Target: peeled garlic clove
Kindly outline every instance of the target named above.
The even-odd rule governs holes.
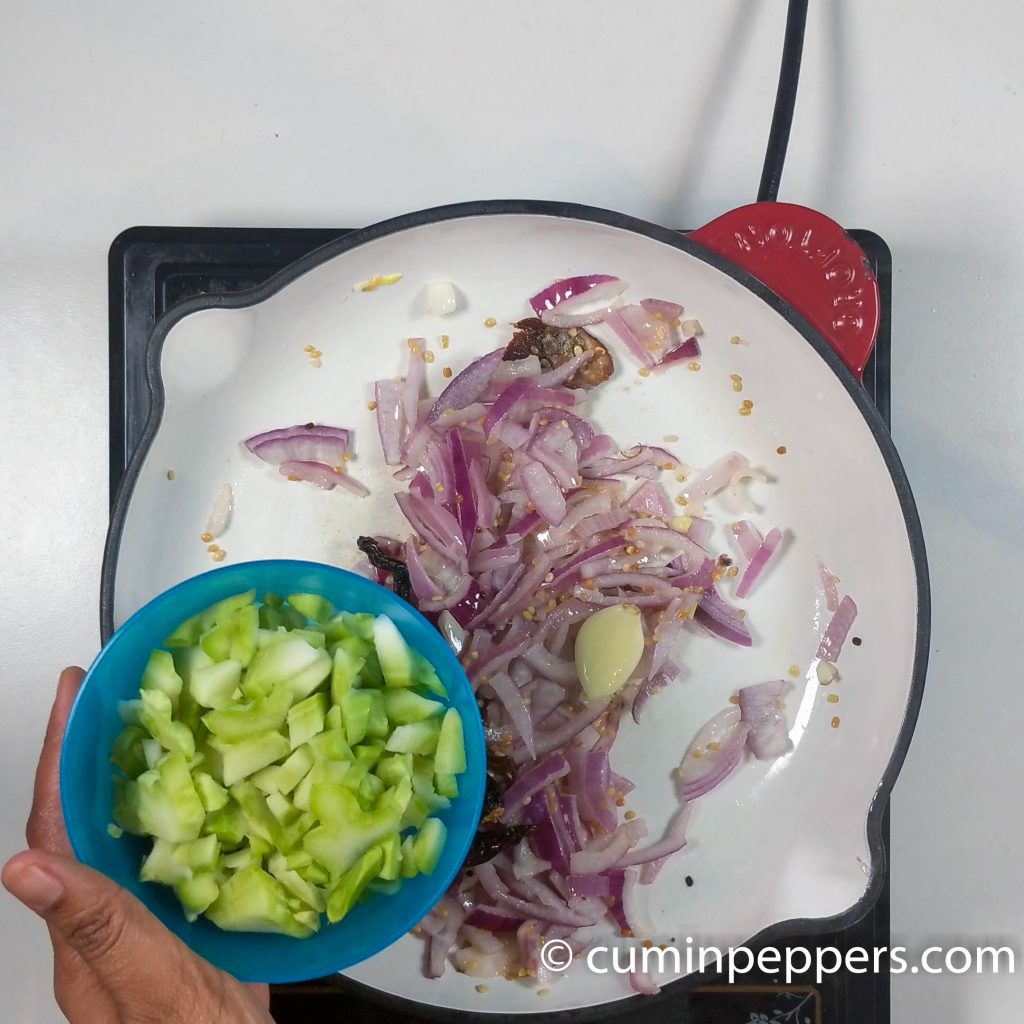
[[[605,699],[617,692],[628,680],[640,661],[644,648],[643,622],[640,610],[636,605],[624,604],[606,607],[592,615],[579,630],[575,644],[575,664],[585,695],[591,699]]]

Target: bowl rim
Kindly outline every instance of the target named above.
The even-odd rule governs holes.
[[[501,199],[477,200],[434,207],[396,216],[341,236],[301,258],[252,289],[228,294],[200,296],[171,308],[156,322],[146,350],[146,377],[151,399],[150,411],[137,448],[127,466],[112,507],[102,564],[99,612],[103,638],[113,631],[114,598],[120,541],[135,485],[161,422],[165,398],[160,366],[163,344],[174,325],[190,314],[209,309],[241,309],[257,305],[321,264],[375,239],[418,227],[456,219],[506,215],[540,216],[597,223],[639,234],[686,253],[735,280],[787,321],[832,369],[867,424],[887,468],[901,508],[915,574],[917,601],[915,646],[910,685],[899,732],[864,823],[872,862],[868,883],[861,897],[844,912],[821,918],[797,917],[775,922],[750,937],[745,944],[754,948],[797,935],[817,935],[846,928],[863,918],[878,901],[888,873],[883,831],[889,797],[909,750],[923,698],[931,631],[930,584],[923,529],[907,475],[882,416],[857,380],[832,347],[801,314],[757,278],[683,233],[629,215],[596,207],[560,201]],[[457,1011],[396,996],[339,976],[339,982],[394,1010],[433,1020],[485,1021],[494,1024],[517,1015]],[[615,1002],[615,1013],[628,1013],[663,1002],[710,980],[707,972],[696,972],[665,985],[658,996],[631,996]],[[564,1020],[578,1024],[603,1018],[607,1003],[570,1010],[529,1014],[535,1024]]]
[[[139,627],[155,609],[213,576],[243,573],[252,567],[285,569],[290,572],[327,575],[358,589],[378,591],[385,599],[385,605],[397,604],[424,629],[436,633],[448,655],[455,679],[467,706],[476,706],[472,686],[460,662],[433,625],[416,607],[377,582],[338,566],[306,559],[255,559],[214,568],[182,580],[153,597],[129,617],[105,642],[88,667],[68,715],[61,746],[58,771],[59,793],[66,834],[75,859],[104,873],[83,856],[82,838],[88,829],[88,815],[78,815],[77,802],[69,799],[71,764],[65,755],[68,748],[67,740],[84,714],[85,691],[123,637]],[[451,860],[448,869],[431,875],[430,897],[402,924],[385,933],[386,939],[373,953],[334,969],[345,970],[387,948],[403,936],[442,898],[458,875],[467,856],[481,818],[485,786],[480,784],[469,821],[477,824],[454,837],[449,830],[445,843],[446,860]],[[480,765],[467,764],[467,775],[486,775],[486,743],[482,719],[477,715],[462,724],[467,733],[471,730],[476,736],[475,748],[483,752]],[[281,983],[299,982],[322,976],[322,970],[287,970],[271,976],[244,977],[232,972],[240,980],[252,982]],[[210,604],[202,600],[192,614],[197,614]],[[446,702],[449,707],[455,706],[450,685]],[[166,649],[162,643],[153,643],[153,649]],[[471,794],[461,794],[454,799],[468,799]],[[148,901],[142,900],[150,912],[154,912]]]

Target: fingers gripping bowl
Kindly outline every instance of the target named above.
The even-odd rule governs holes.
[[[375,954],[411,929],[439,899],[464,861],[479,820],[485,781],[484,735],[469,682],[441,635],[407,603],[373,582],[337,568],[308,562],[279,560],[245,563],[216,570],[187,580],[149,602],[117,631],[90,668],[69,719],[61,762],[61,795],[67,830],[76,856],[131,891],[171,930],[200,955],[243,980],[285,982],[320,976],[345,968]],[[407,644],[433,668],[447,696],[432,695],[462,719],[467,770],[458,776],[458,793],[431,814],[447,835],[432,871],[415,875],[355,903],[339,923],[325,924],[303,941],[281,934],[223,930],[202,916],[188,922],[173,888],[140,882],[140,865],[153,846],[153,841],[107,829],[115,819],[115,792],[110,752],[124,726],[117,705],[139,698],[139,686],[151,654],[184,622],[215,604],[251,589],[264,593],[319,595],[340,611],[383,616],[392,621]]]

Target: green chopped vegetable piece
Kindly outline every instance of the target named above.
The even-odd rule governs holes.
[[[281,595],[274,592],[268,592],[264,595],[263,602],[263,606],[268,606],[279,610],[284,604],[285,598]]]
[[[313,863],[312,857],[308,853],[303,850],[296,850],[287,855],[284,859],[286,867],[290,870],[297,870],[308,866]]]
[[[465,772],[467,768],[462,720],[457,710],[451,707],[444,716],[437,745],[434,769],[439,774],[457,775]]]
[[[341,877],[331,891],[327,903],[327,916],[330,923],[337,923],[345,917],[371,880],[377,875],[383,860],[383,854],[379,847],[374,847],[363,854]]]
[[[142,742],[142,750],[146,766],[149,769],[157,767],[161,759],[166,756],[166,752],[159,742],[147,736]]]
[[[181,623],[165,641],[164,646],[171,648],[186,648],[195,645],[198,641],[203,629],[200,622],[201,616],[197,615]]]
[[[215,662],[220,662],[230,657],[234,631],[234,623],[221,623],[205,631],[200,638],[200,649]]]
[[[170,652],[163,650],[154,650],[150,656],[143,674],[141,685],[141,690],[158,690],[166,694],[170,699],[172,706],[176,705],[178,697],[182,688],[182,679],[175,669],[174,660]]]
[[[247,823],[241,809],[235,801],[229,801],[225,806],[207,814],[202,831],[207,834],[214,835],[224,848],[233,848],[242,842],[246,834]]]
[[[330,620],[328,624],[332,631],[337,631],[338,638],[350,637],[365,641],[372,641],[374,616],[369,613],[352,613],[343,611]]]
[[[399,785],[404,781],[411,781],[413,772],[413,756],[409,754],[392,754],[381,758],[374,769],[375,773],[386,785],[391,786]]]
[[[310,864],[295,870],[297,874],[312,885],[319,886],[324,886],[328,884],[330,880],[330,876],[326,869],[311,860]]]
[[[143,860],[140,871],[140,880],[144,882],[157,882],[171,886],[192,879],[194,871],[179,852],[179,846],[161,839],[156,839],[150,852]]]
[[[278,689],[286,688],[292,695],[293,700],[298,701],[308,696],[321,685],[330,673],[332,664],[330,656],[324,650],[312,645],[300,636],[293,633],[283,640],[258,650],[251,662],[243,681],[242,690],[249,698]]]
[[[354,754],[347,741],[344,732],[336,730],[328,730],[311,738],[305,746],[310,750],[316,763],[327,761],[345,761],[350,762],[354,760]]]
[[[363,808],[368,810],[374,807],[378,799],[387,789],[384,783],[376,776],[368,772],[363,775],[355,792]]]
[[[143,744],[148,735],[140,726],[126,726],[116,738],[112,747],[110,758],[113,764],[117,767],[128,777],[134,779],[150,766],[146,761]]]
[[[322,631],[306,628],[294,628],[288,631],[288,636],[301,638],[314,647],[326,651],[326,639]]]
[[[253,604],[240,609],[236,614],[234,635],[232,639],[230,658],[240,662],[245,668],[249,665],[257,649],[259,625],[259,617],[258,610]]]
[[[264,634],[275,631],[284,626],[284,617],[278,608],[264,603],[258,610],[258,618],[260,629],[260,634],[258,638],[258,646],[263,646]]]
[[[407,687],[413,685],[413,661],[410,650],[400,632],[391,619],[382,615],[376,617],[373,624],[373,637],[377,655],[386,685],[390,687]]]
[[[344,727],[340,707],[333,703],[327,712],[325,720],[325,729],[344,732]]]
[[[447,697],[447,691],[437,674],[432,664],[416,651],[411,651],[414,668],[414,676],[416,684],[425,687],[433,693],[442,697]]]
[[[310,739],[324,730],[328,703],[327,693],[315,693],[291,707],[287,715],[287,722],[290,746],[294,750],[300,747]]]
[[[327,622],[334,614],[334,608],[330,601],[319,595],[307,593],[298,593],[287,596],[287,602],[308,619],[320,623]]]
[[[411,834],[402,839],[401,848],[400,877],[404,879],[415,877],[418,873],[415,860],[415,848],[416,834]]]
[[[446,825],[438,818],[428,818],[421,828],[415,842],[414,855],[417,871],[423,874],[431,874],[436,867],[443,849],[447,834]]]
[[[172,754],[162,760],[159,766],[140,775],[135,784],[138,788],[137,803],[138,820],[145,832],[173,843],[187,842],[198,838],[205,819],[205,811],[191,778],[186,762],[180,755]]]
[[[107,826],[107,834],[113,839],[120,839],[124,834],[124,830],[119,826],[111,822]]]
[[[205,835],[195,840],[178,845],[176,849],[176,855],[194,871],[214,870],[218,865],[220,858],[220,845],[215,835]]]
[[[430,768],[414,770],[411,780],[414,794],[419,797],[430,810],[446,809],[450,806],[450,802],[446,797],[435,792],[434,783],[434,776]]]
[[[411,723],[442,715],[445,707],[437,701],[426,698],[408,689],[389,689],[383,692],[384,709],[390,722],[398,725]]]
[[[172,705],[171,698],[161,690],[145,690],[140,693],[141,707],[140,724],[167,750],[189,760],[195,755],[195,740],[193,734],[185,724],[172,720]]]
[[[390,727],[384,704],[384,694],[380,691],[372,690],[367,691],[370,696],[369,714],[367,720],[366,735],[373,739],[386,739],[390,731]]]
[[[278,732],[264,732],[233,743],[227,743],[217,738],[211,740],[210,745],[219,751],[222,759],[223,784],[230,788],[265,767],[287,756],[290,750],[288,740]]]
[[[256,590],[250,590],[245,592],[226,598],[208,608],[198,616],[200,626],[203,632],[219,623],[234,621],[237,611],[254,603],[256,596]]]
[[[286,797],[276,791],[266,796],[267,806],[279,824],[286,826],[292,823],[300,817],[301,813]]]
[[[268,694],[258,696],[249,703],[234,703],[230,706],[210,711],[203,715],[202,721],[214,736],[225,743],[233,743],[257,734],[279,729],[284,725],[292,700],[291,693],[282,685],[271,690]]]
[[[310,929],[314,933],[318,931],[320,927],[320,916],[315,910],[307,910],[305,911],[299,911],[294,913],[294,918],[297,924]]]
[[[114,796],[112,816],[116,824],[125,831],[135,835],[145,835],[145,831],[139,819],[138,810],[139,792],[136,780],[131,780],[118,776],[113,776]]]
[[[437,793],[442,796],[451,799],[457,798],[459,793],[457,777],[453,774],[448,774],[440,773],[435,775],[434,783]]]
[[[381,797],[373,810],[364,810],[353,793],[342,786],[328,783],[319,783],[312,788],[311,811],[322,824],[308,833],[303,842],[303,847],[313,858],[333,875],[340,875],[351,867],[364,853],[391,833],[399,831],[402,816],[409,797],[398,788],[389,790]]]
[[[366,737],[372,704],[373,691],[367,690],[349,690],[341,695],[339,705],[344,725],[347,742],[352,745],[358,744]]]
[[[430,806],[418,795],[414,794],[411,798],[409,803],[403,816],[402,825],[403,828],[411,826],[419,828],[429,816],[431,812]]]
[[[198,645],[176,649],[172,652],[175,668],[183,683],[183,689],[188,691],[191,687],[191,679],[193,673],[196,669],[211,666],[215,662]]]
[[[383,740],[365,740],[354,749],[354,763],[366,770],[372,770],[384,752],[385,745]]]
[[[359,676],[366,663],[366,657],[353,653],[343,645],[339,645],[334,652],[332,664],[331,691],[331,700],[335,705],[340,704],[342,697],[354,687],[359,685]]]
[[[289,892],[309,908],[319,913],[325,912],[327,899],[326,893],[311,884],[304,879],[294,870],[289,867],[286,858],[281,854],[277,853],[270,856],[268,860],[268,870]]]
[[[273,765],[263,769],[252,776],[253,783],[262,791],[268,794],[276,792],[285,795],[290,794],[314,765],[314,756],[307,745],[295,750],[281,765]]]
[[[397,831],[384,839],[378,846],[384,856],[378,873],[380,878],[386,881],[397,880],[400,876],[400,871],[402,858],[401,849],[401,837]]]
[[[254,848],[251,844],[247,843],[239,849],[223,856],[222,863],[226,870],[234,872],[253,866],[261,867],[263,855],[259,848]]]
[[[226,658],[207,666],[194,667],[190,674],[189,692],[195,701],[204,708],[223,708],[233,703],[233,695],[238,688],[243,668],[242,662],[230,658]]]
[[[190,921],[196,920],[218,897],[220,889],[215,874],[210,872],[196,873],[190,878],[175,885],[175,893],[184,908],[186,919]]]
[[[274,932],[304,939],[313,933],[311,928],[297,921],[288,907],[286,890],[277,880],[257,866],[250,866],[229,877],[222,886],[217,899],[206,911],[208,918],[221,929],[232,931]]]
[[[438,745],[441,728],[437,721],[429,719],[405,725],[397,726],[388,738],[386,745],[387,750],[401,753],[432,754]]]
[[[194,784],[204,808],[207,813],[220,810],[228,804],[229,796],[227,790],[216,781],[212,776],[205,772],[196,770],[192,775]]]

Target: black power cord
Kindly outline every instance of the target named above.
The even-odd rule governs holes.
[[[779,188],[789,140],[798,86],[808,6],[808,0],[790,0],[787,17],[777,93],[760,184],[757,198],[758,202],[771,202],[777,200]]]

